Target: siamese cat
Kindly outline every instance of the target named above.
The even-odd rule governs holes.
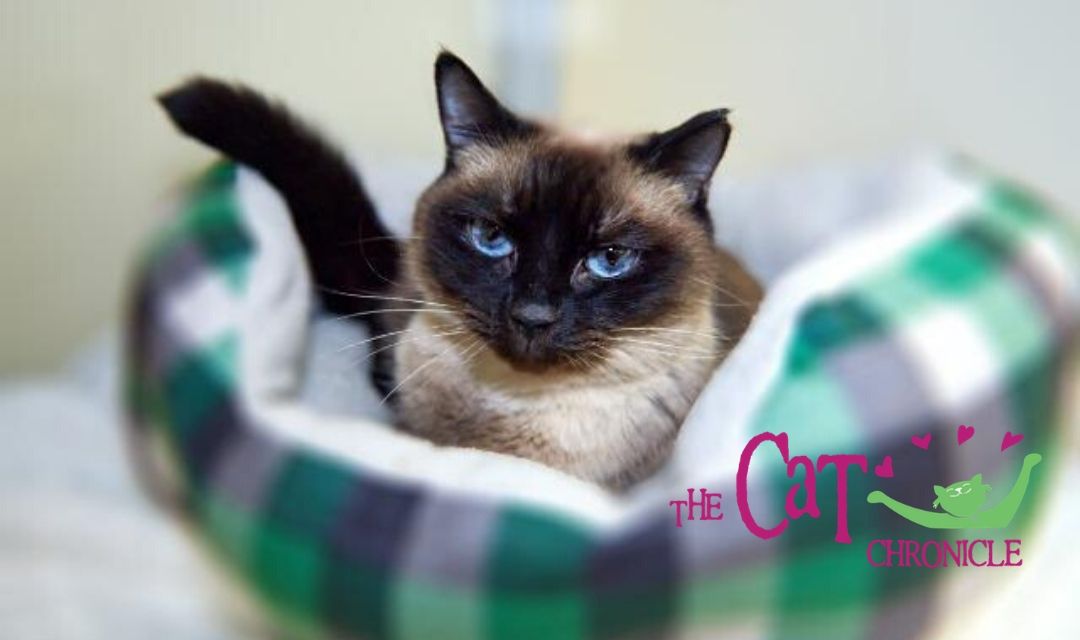
[[[762,295],[759,286],[734,258],[716,246],[706,204],[710,180],[732,134],[726,110],[704,111],[671,130],[622,140],[589,140],[519,116],[503,106],[460,58],[443,51],[434,63],[437,98],[446,150],[444,171],[417,200],[412,237],[395,240],[382,224],[359,179],[337,150],[281,107],[247,88],[198,77],[158,98],[180,130],[260,173],[285,199],[326,308],[365,323],[373,335],[373,382],[394,406],[401,428],[439,444],[491,450],[532,459],[613,489],[622,489],[650,475],[665,459],[696,396],[748,326]]]

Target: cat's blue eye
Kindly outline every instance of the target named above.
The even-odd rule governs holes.
[[[468,223],[466,234],[469,241],[475,249],[484,255],[494,258],[501,258],[509,255],[514,249],[513,241],[498,225],[484,220],[474,219]]]
[[[604,279],[612,279],[621,277],[630,272],[637,263],[639,258],[639,252],[625,247],[615,246],[608,246],[590,252],[586,257],[584,262],[585,266],[592,275]]]

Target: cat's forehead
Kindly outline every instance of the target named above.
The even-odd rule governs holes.
[[[624,144],[608,140],[597,141],[561,136],[549,136],[493,147],[479,145],[463,154],[459,162],[460,180],[499,203],[499,215],[532,214],[543,208],[545,213],[573,213],[578,222],[586,222],[601,227],[613,227],[633,223],[654,227],[680,226],[687,222],[684,213],[685,197],[675,182],[643,170],[627,157]]]

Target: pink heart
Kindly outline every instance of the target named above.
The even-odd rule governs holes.
[[[1024,437],[1022,434],[1014,434],[1010,431],[1007,431],[1003,438],[1001,445],[1001,450],[1002,452],[1011,447],[1021,442]]]
[[[930,442],[932,438],[931,433],[927,433],[921,437],[917,436],[912,436],[911,441],[913,444],[921,449],[926,450],[928,449]]]
[[[890,478],[894,475],[891,456],[887,455],[882,460],[882,462],[875,466],[874,473],[879,477],[886,478]]]
[[[974,427],[965,425],[960,425],[957,430],[957,439],[958,445],[962,445],[973,436],[975,431]]]

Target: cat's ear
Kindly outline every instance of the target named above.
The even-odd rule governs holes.
[[[726,149],[732,129],[727,117],[729,112],[726,108],[700,113],[673,129],[660,133],[653,134],[630,147],[630,155],[651,170],[659,172],[677,180],[685,190],[689,201],[695,205],[705,205],[710,180]]]
[[[935,493],[938,497],[946,497],[946,489],[943,487],[938,485],[934,485],[933,489]]]
[[[982,479],[982,474],[980,473],[981,474],[977,474],[971,478],[970,482],[974,485],[978,486],[983,484]]]
[[[531,127],[505,108],[483,84],[472,70],[457,56],[447,51],[442,51],[435,62],[435,76],[439,113],[447,149],[447,166],[452,166],[456,156],[463,150],[475,144],[482,143],[492,144],[526,132]]]

